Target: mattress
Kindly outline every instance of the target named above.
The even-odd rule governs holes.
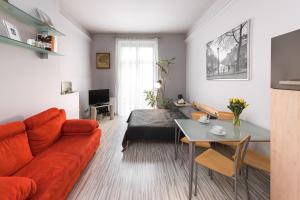
[[[132,111],[127,121],[128,125],[127,130],[126,130],[122,144],[123,148],[126,148],[129,142],[137,140],[175,140],[174,119],[184,119],[188,118],[187,116],[177,109],[170,110],[168,109],[141,109]]]

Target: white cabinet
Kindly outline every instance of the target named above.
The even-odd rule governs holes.
[[[79,119],[79,92],[75,92],[73,93],[66,94],[64,95],[60,95],[60,104],[59,108],[64,109],[66,113],[67,119]]]

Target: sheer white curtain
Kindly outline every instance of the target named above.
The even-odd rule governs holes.
[[[117,97],[117,111],[119,115],[128,115],[132,110],[137,109],[150,108],[145,100],[144,90],[153,90],[154,86],[154,83],[157,79],[157,75],[158,73],[157,68],[155,65],[158,59],[158,43],[157,39],[117,39],[116,43],[116,47],[117,79],[116,85]]]

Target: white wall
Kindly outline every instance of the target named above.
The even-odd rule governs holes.
[[[137,38],[147,38],[157,36],[159,36],[158,44],[159,58],[165,59],[174,57],[176,58],[175,63],[172,67],[170,73],[168,77],[166,89],[166,95],[171,98],[177,98],[177,94],[181,94],[185,95],[186,85],[186,73],[186,49],[184,39],[185,41],[185,34],[163,34],[159,35],[143,34],[121,34],[116,37],[126,38],[130,37]],[[115,61],[115,49],[116,45],[115,41],[116,35],[112,34],[99,34],[93,36],[91,62],[93,70],[93,85],[94,89],[102,89],[109,88],[112,96],[115,96],[115,68],[116,70]],[[111,69],[107,70],[100,70],[96,69],[96,53],[101,52],[111,52]]]
[[[198,101],[222,110],[227,110],[226,107],[229,97],[243,97],[250,103],[250,107],[246,109],[242,115],[243,118],[263,127],[270,129],[270,70],[271,48],[271,38],[300,28],[300,1],[298,0],[235,0],[219,0],[204,16],[191,31],[186,41],[187,45],[187,91],[189,99],[193,101]],[[206,43],[214,39],[247,19],[251,19],[251,40],[250,44],[251,52],[251,80],[247,81],[206,81]],[[256,145],[256,148],[268,155],[268,145]]]
[[[68,36],[59,39],[59,49],[65,56],[61,57],[51,56],[46,60],[40,59],[34,52],[0,43],[0,91],[1,95],[0,102],[0,123],[15,120],[21,120],[31,115],[53,106],[60,106],[60,85],[61,81],[72,81],[75,90],[80,91],[81,114],[83,115],[83,110],[87,108],[87,90],[91,87],[90,68],[90,38],[67,20],[59,12],[59,6],[57,1],[49,0],[40,1],[38,0],[29,0],[25,1],[17,0],[13,0],[12,3],[25,10],[33,14],[34,8],[38,7],[47,13],[52,19],[56,27]]]

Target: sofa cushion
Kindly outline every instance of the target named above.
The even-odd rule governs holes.
[[[24,124],[21,122],[14,122],[4,125],[0,125],[0,176],[7,176],[11,175],[21,168],[33,159],[32,154],[29,146]]]
[[[61,129],[62,125],[66,119],[66,116],[64,110],[59,110],[55,108],[53,108],[46,111],[29,118],[24,121],[27,127],[28,131],[27,130],[30,147],[33,155],[36,155],[47,149],[50,146],[61,136]]]
[[[60,113],[60,109],[56,108],[51,108],[47,110],[37,114],[28,118],[24,121],[25,124],[27,129],[33,129],[42,125],[46,123],[52,119],[57,117]]]
[[[35,194],[36,190],[37,189],[36,184],[32,179],[25,177],[0,177],[0,188],[1,200],[25,200],[30,198]]]
[[[90,120],[77,119],[73,120],[66,120],[64,124],[63,125],[62,130],[62,134],[65,135],[73,135],[79,133],[77,134],[84,133],[90,133],[95,129],[99,127],[99,125],[97,121],[95,120]]]
[[[37,191],[32,199],[41,199],[46,200],[61,199],[62,196],[64,196],[64,192],[69,186],[70,182],[74,182],[74,177],[77,177],[80,171],[80,159],[76,156],[69,154],[57,152],[51,152],[47,151],[41,153],[37,156],[27,165],[15,174],[13,176],[25,176],[31,178],[36,182],[37,186]]]
[[[18,134],[26,132],[25,131],[25,124],[22,122],[11,122],[6,124],[0,125],[0,141],[2,140]]]
[[[81,164],[81,165],[85,165],[82,163],[84,163],[88,162],[90,158],[94,153],[98,147],[99,146],[101,133],[100,129],[95,129],[91,134],[87,135],[83,135],[63,136],[61,137],[58,142],[57,142],[46,151],[51,152],[59,152],[66,153],[78,156],[80,158]]]

